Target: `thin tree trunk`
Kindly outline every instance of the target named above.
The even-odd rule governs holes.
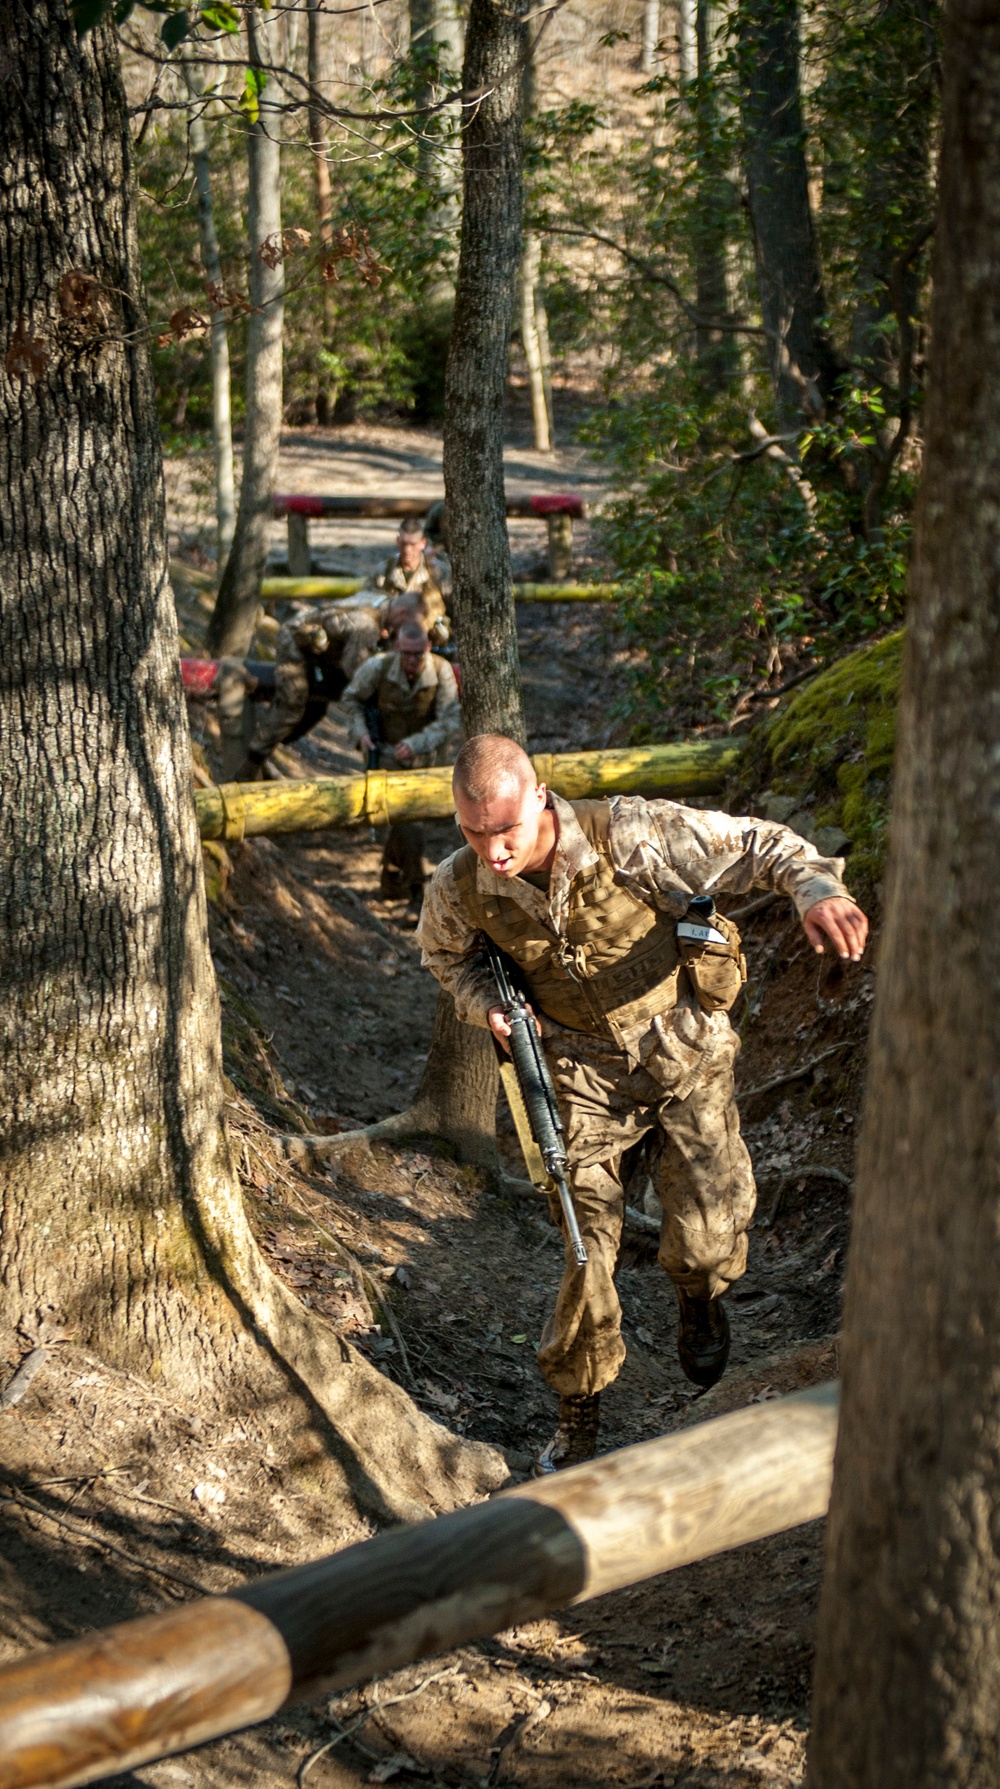
[[[159,1377],[174,1398],[219,1410],[256,1402],[278,1420],[307,1392],[336,1431],[335,1445],[361,1503],[382,1516],[450,1505],[498,1481],[498,1456],[447,1436],[285,1288],[262,1260],[248,1226],[225,1137],[219,1007],[209,948],[199,840],[189,784],[190,746],[177,666],[177,634],[166,564],[162,474],[129,161],[128,115],[113,27],[103,23],[81,40],[62,0],[40,0],[4,14],[8,79],[0,127],[0,561],[0,953],[7,968],[0,997],[0,1345],[7,1352],[24,1317],[48,1310],[82,1343],[119,1367]]]
[[[536,231],[528,231],[524,233],[520,273],[520,325],[522,345],[527,363],[532,410],[534,445],[538,451],[550,452],[552,443],[551,374],[547,317],[540,279],[541,259],[541,240]],[[535,44],[532,40],[526,48],[521,80],[522,120],[528,121],[535,112],[537,80]]]
[[[697,0],[678,0],[678,40],[679,74],[681,86],[685,87],[697,78],[697,50],[696,17]]]
[[[551,448],[550,425],[536,308],[536,300],[541,258],[541,243],[537,233],[529,231],[525,234],[520,276],[520,324],[522,344],[527,364],[532,413],[534,446],[538,451],[549,452]]]
[[[852,457],[864,492],[864,521],[868,539],[880,530],[882,505],[891,472],[909,432],[913,409],[911,396],[914,336],[922,277],[922,246],[930,213],[930,143],[935,114],[936,62],[928,53],[923,22],[908,0],[881,0],[869,24],[860,74],[864,150],[860,173],[861,199],[851,230],[857,244],[855,284],[859,296],[852,329],[851,360],[864,387],[880,386],[886,413],[880,424],[873,419],[874,449]]]
[[[243,468],[239,507],[233,544],[206,635],[208,650],[216,654],[246,655],[254,633],[260,586],[266,564],[268,531],[277,469],[282,414],[282,348],[284,273],[280,257],[272,266],[266,257],[269,243],[280,254],[281,224],[280,181],[280,112],[261,99],[259,118],[247,125],[248,179],[249,296],[253,309],[248,323]],[[247,7],[249,60],[252,69],[268,59],[258,46],[261,28],[257,6]]]
[[[307,0],[307,75],[310,92],[308,115],[317,226],[322,251],[329,251],[332,245],[332,203],[326,119],[315,98],[322,88],[324,73],[321,36],[322,28],[321,0]],[[321,361],[317,383],[316,408],[317,422],[325,427],[332,418],[333,401],[329,386],[329,376]],[[322,348],[329,351],[334,328],[334,308],[330,284],[324,282],[321,302]]]
[[[821,325],[826,303],[810,204],[799,83],[799,33],[797,0],[739,0],[737,20],[744,153],[762,318],[768,336],[775,391],[781,421],[791,426],[805,418],[821,417],[842,369]]]
[[[932,363],[923,482],[918,506],[887,902],[845,1312],[843,1398],[821,1609],[809,1780],[812,1789],[992,1789],[1000,1773],[1000,1549],[997,1542],[997,1487],[1000,1482],[1000,1175],[997,1146],[1000,1129],[1000,933],[995,922],[1000,842],[1000,607],[996,570],[1000,557],[1000,428],[1000,7],[952,0],[946,17],[943,145],[934,268]]]
[[[497,0],[471,0],[463,81],[465,93],[483,95],[477,104],[466,109],[463,127],[464,202],[462,236],[453,323],[447,365],[443,460],[453,578],[452,607],[463,674],[462,708],[466,732],[501,731],[523,742],[524,722],[504,490],[503,443],[505,396],[516,277],[520,256],[522,200],[520,74],[526,40],[521,16]]]
[[[217,529],[217,574],[222,577],[233,539],[236,509],[231,414],[231,391],[227,325],[224,311],[220,308],[211,313],[210,348]],[[214,220],[207,133],[205,128],[201,81],[186,45],[182,52],[185,79],[191,99],[189,134],[197,191],[201,258],[207,284],[222,289],[222,273]]]
[[[696,0],[697,82],[693,89],[698,170],[697,202],[693,222],[693,237],[698,311],[703,315],[723,319],[728,316],[727,246],[732,213],[731,189],[726,174],[726,151],[722,142],[714,78],[715,48],[714,37],[718,27],[718,8],[708,0]],[[738,372],[738,350],[734,333],[699,325],[696,331],[697,358],[708,390],[724,391]]]
[[[453,586],[452,605],[462,669],[462,709],[466,734],[496,730],[524,742],[525,734],[504,494],[503,422],[509,346],[521,236],[521,79],[525,33],[520,18],[500,0],[471,0],[462,86],[483,98],[466,110],[463,131],[464,197],[460,259],[446,383],[444,467]],[[481,1028],[457,1024],[451,997],[441,991],[422,1085],[413,1108],[367,1130],[370,1137],[427,1133],[446,1136],[464,1156],[496,1172],[495,1119],[499,1080],[492,1036]],[[339,1139],[312,1139],[319,1154],[336,1154]]]
[[[657,49],[660,33],[660,0],[644,0],[642,19],[642,33],[640,63],[641,71],[646,74],[654,73],[657,57]]]
[[[334,1160],[360,1141],[397,1141],[430,1135],[448,1141],[462,1162],[498,1175],[500,1168],[496,1147],[495,1120],[499,1083],[496,1053],[490,1032],[458,1022],[452,997],[441,989],[438,998],[428,1056],[415,1099],[408,1109],[359,1129],[332,1136],[287,1137],[285,1141],[290,1157],[309,1167]]]

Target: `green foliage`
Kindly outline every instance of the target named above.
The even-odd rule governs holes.
[[[293,141],[283,155],[282,206],[285,230],[309,233],[309,248],[297,248],[286,264],[285,341],[285,412],[292,418],[312,416],[318,394],[342,418],[388,409],[413,414],[419,421],[440,420],[456,240],[455,120],[447,110],[427,120],[421,141],[407,121],[353,128],[341,140],[331,126],[332,253],[325,252],[317,223],[312,156]],[[179,332],[182,339],[171,339],[165,323],[189,309],[208,320],[209,310],[200,259],[196,203],[184,113],[155,116],[139,157],[141,192],[140,233],[155,341],[154,360],[162,421],[169,430],[210,428],[210,367],[206,334]],[[252,66],[240,71],[242,91],[208,116],[213,205],[226,290],[247,293],[245,138],[238,113],[251,123],[258,117],[268,74]],[[438,45],[420,46],[394,66],[388,79],[371,87],[371,100],[382,109],[404,112],[457,82]],[[241,416],[245,323],[236,315],[229,325],[234,417]],[[221,0],[199,14],[209,29],[229,32],[239,16]],[[170,11],[167,25],[182,16]]]
[[[903,614],[911,480],[897,474],[887,521],[876,539],[866,539],[860,524],[860,497],[830,471],[859,445],[850,410],[842,423],[802,432],[798,458],[776,460],[747,440],[746,409],[732,394],[706,398],[696,370],[670,368],[647,394],[612,407],[590,425],[589,436],[611,459],[627,492],[605,509],[601,524],[608,551],[630,580],[622,618],[639,656],[631,703],[633,737],[656,737],[680,727],[728,721],[744,695],[766,675],[833,658],[848,645],[898,622]]]
[[[854,652],[810,683],[751,736],[740,777],[757,791],[766,786],[779,796],[788,796],[811,808],[816,826],[840,826],[851,840],[850,864],[852,885],[874,886],[884,870],[904,636],[901,630],[875,644]]]

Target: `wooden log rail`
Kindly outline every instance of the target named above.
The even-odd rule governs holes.
[[[317,575],[297,577],[267,577],[261,583],[261,599],[266,602],[294,600],[339,600],[354,596],[369,586],[369,581],[359,578]],[[613,601],[620,597],[622,586],[617,583],[517,583],[512,587],[515,602],[541,602],[552,603]]]
[[[328,516],[379,519],[423,518],[438,499],[421,496],[276,494],[273,498],[273,515],[287,518],[289,569],[293,576],[308,576],[311,566],[308,528],[310,519]],[[545,519],[548,527],[550,573],[554,579],[568,576],[572,550],[572,520],[586,515],[584,500],[576,493],[547,493],[506,500],[507,517],[528,517]]]
[[[289,778],[280,782],[217,785],[194,793],[202,839],[236,840],[249,836],[323,830],[365,821],[375,825],[401,821],[449,818],[454,812],[450,766],[425,769],[371,772],[310,780]],[[538,779],[569,800],[632,792],[665,794],[677,798],[702,798],[719,792],[737,759],[739,748],[723,740],[701,741],[532,757]]]
[[[225,1596],[206,1598],[27,1656],[0,1670],[0,1789],[63,1789],[131,1769],[265,1719],[286,1708],[585,1600],[816,1519],[828,1506],[837,1423],[837,1387],[830,1385],[746,1409],[511,1490],[488,1502],[362,1542],[330,1557],[257,1580]]]

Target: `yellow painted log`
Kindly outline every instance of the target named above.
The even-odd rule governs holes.
[[[360,578],[311,576],[307,577],[269,577],[262,581],[260,598],[264,601],[291,600],[335,600],[355,595],[366,587],[366,581]],[[515,601],[568,602],[590,602],[616,600],[621,592],[621,585],[614,583],[575,584],[571,583],[528,583],[513,585]]]
[[[194,793],[202,838],[235,840],[247,836],[310,831],[342,827],[363,820],[376,824],[410,820],[448,818],[454,812],[450,766],[417,770],[379,771],[344,777],[216,786]],[[539,779],[568,799],[636,792],[667,794],[676,798],[701,798],[718,792],[736,759],[739,749],[725,740],[704,740],[686,743],[611,749],[605,751],[539,755],[532,759]]]
[[[366,587],[366,579],[352,577],[311,576],[307,577],[266,577],[261,581],[261,601],[279,600],[335,599],[353,596]]]
[[[567,583],[514,584],[515,601],[564,602],[599,602],[617,600],[623,591],[619,583],[599,583],[579,584]]]

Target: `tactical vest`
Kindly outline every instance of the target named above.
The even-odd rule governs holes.
[[[469,921],[495,941],[520,966],[535,1007],[564,1026],[594,1035],[615,1036],[619,1029],[650,1021],[677,1004],[680,960],[672,919],[653,910],[616,882],[608,838],[610,811],[607,802],[584,800],[570,803],[580,827],[597,854],[597,862],[577,873],[571,881],[565,937],[558,937],[544,921],[535,918],[509,897],[478,890],[476,853],[468,845],[456,855],[454,881]]]
[[[424,728],[434,716],[438,693],[437,681],[427,686],[405,687],[388,675],[392,654],[387,656],[377,687],[377,698],[383,743],[393,746]],[[429,662],[436,667],[436,662],[432,654]]]

